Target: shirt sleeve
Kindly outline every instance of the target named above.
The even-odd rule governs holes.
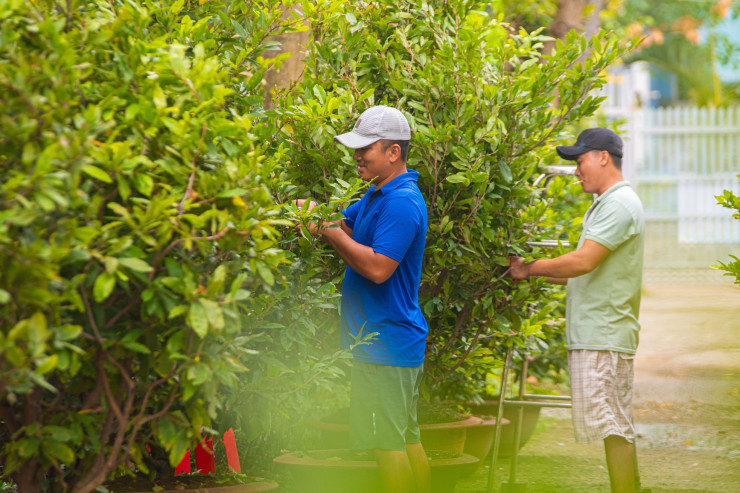
[[[401,196],[392,198],[383,204],[383,209],[379,214],[377,225],[373,238],[372,249],[376,252],[384,255],[400,263],[403,259],[409,247],[413,242],[422,223],[422,215],[417,205],[409,198]]]
[[[638,227],[635,219],[626,207],[615,202],[601,204],[602,208],[588,224],[585,239],[589,239],[598,243],[613,251],[626,241],[638,233]]]

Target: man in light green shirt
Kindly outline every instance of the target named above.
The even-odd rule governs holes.
[[[639,198],[624,180],[621,171],[622,141],[613,131],[602,128],[594,128],[581,132],[574,146],[560,146],[556,149],[563,159],[577,161],[576,173],[585,192],[599,195],[584,217],[583,230],[577,249],[559,257],[526,263],[520,258],[511,258],[510,274],[513,279],[526,279],[532,276],[547,277],[550,282],[567,284],[566,313],[566,332],[572,402],[574,433],[578,442],[587,442],[597,439],[604,440],[612,493],[633,493],[636,487],[634,436],[632,417],[633,362],[638,343],[639,324],[638,319],[641,290],[644,235],[644,214]]]

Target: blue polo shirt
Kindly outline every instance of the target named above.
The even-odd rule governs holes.
[[[353,230],[352,239],[400,263],[390,278],[381,284],[377,284],[363,277],[347,266],[342,290],[340,343],[342,348],[348,348],[360,333],[378,332],[377,338],[369,344],[360,345],[353,350],[354,359],[365,362],[393,366],[415,367],[423,364],[428,327],[419,305],[418,298],[427,225],[427,214],[425,202],[417,185],[419,173],[410,169],[376,191],[372,185],[362,199],[343,211],[345,224]]]

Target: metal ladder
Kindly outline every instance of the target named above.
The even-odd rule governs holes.
[[[511,460],[509,476],[509,481],[502,484],[502,493],[522,493],[526,491],[526,484],[516,482],[518,460],[524,408],[531,407],[571,408],[570,396],[561,396],[530,394],[525,393],[528,365],[526,354],[524,355],[520,374],[519,391],[516,399],[506,399],[507,385],[513,351],[513,347],[508,347],[506,359],[502,376],[495,428],[494,441],[487,488],[488,493],[493,493],[494,482],[498,457],[503,419],[504,406],[509,406],[517,409],[516,428],[514,434],[513,454]],[[541,175],[537,177],[533,183],[533,188],[542,185],[544,194],[552,179],[557,176],[565,176],[574,175],[576,166],[548,166],[543,168]],[[548,240],[527,242],[528,246],[551,247],[561,245],[569,247],[568,241]]]

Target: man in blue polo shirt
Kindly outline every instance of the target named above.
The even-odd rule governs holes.
[[[397,109],[385,106],[374,106],[362,113],[352,131],[335,137],[336,141],[355,150],[353,155],[359,176],[372,184],[362,199],[341,212],[345,219],[316,232],[337,252],[347,265],[342,291],[341,346],[347,349],[360,335],[377,332],[377,337],[369,344],[353,348],[350,413],[350,440],[352,449],[374,449],[380,469],[383,493],[429,493],[429,469],[426,454],[421,444],[416,412],[428,327],[419,305],[418,298],[427,225],[426,205],[417,185],[418,172],[405,168],[410,139],[410,128],[404,115]]]

